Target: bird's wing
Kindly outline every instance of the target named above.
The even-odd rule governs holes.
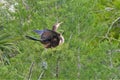
[[[50,30],[45,30],[43,34],[41,36],[42,39],[47,39],[45,40],[52,38],[52,36],[55,34]]]
[[[47,41],[51,40],[53,37],[58,35],[59,34],[51,30],[46,29],[44,30],[33,30],[37,33],[40,34],[41,38],[40,36],[40,40]]]
[[[44,30],[35,30],[33,31],[41,35],[46,31]]]

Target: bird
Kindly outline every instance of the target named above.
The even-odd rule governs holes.
[[[52,30],[47,29],[41,30],[35,30],[33,31],[40,35],[40,39],[36,39],[36,38],[30,36],[26,36],[27,39],[28,37],[28,39],[41,42],[44,46],[46,48],[54,48],[64,43],[64,38],[62,34],[58,32],[57,31],[58,27],[64,22],[59,22],[61,23],[57,23],[53,25]]]

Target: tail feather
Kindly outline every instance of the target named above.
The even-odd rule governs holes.
[[[37,41],[41,41],[38,39],[34,38],[30,36],[24,36],[27,38],[31,40]]]

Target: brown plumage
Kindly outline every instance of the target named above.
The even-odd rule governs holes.
[[[61,44],[64,43],[64,37],[61,35],[63,34],[61,34],[57,32],[56,32],[58,28],[62,22],[61,23],[57,23],[53,26],[52,30],[44,29],[46,30],[33,30],[40,35],[40,39],[32,38],[34,37],[26,36],[26,37],[32,40],[39,41],[46,47],[44,48],[51,48],[56,47]]]

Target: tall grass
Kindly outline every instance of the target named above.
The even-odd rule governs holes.
[[[2,35],[7,33],[11,34],[8,36],[17,37],[21,37],[19,41],[15,39],[7,37],[0,35],[0,43],[6,40],[5,44],[9,43],[14,46],[16,50],[20,50],[21,53],[16,55],[12,58],[8,59],[9,65],[0,65],[0,79],[15,79],[20,80],[27,79],[36,80],[43,79],[47,80],[54,79],[59,79],[63,80],[68,79],[74,80],[78,79],[82,80],[95,79],[100,79],[104,80],[115,79],[115,80],[120,79],[120,75],[119,70],[120,66],[119,47],[119,35],[117,35],[117,39],[112,35],[116,32],[119,34],[119,28],[117,30],[112,27],[106,40],[106,34],[111,24],[120,16],[120,12],[119,8],[120,1],[118,0],[62,0],[34,0],[36,1],[17,0],[18,5],[15,5],[15,12],[11,12],[4,8],[5,13],[1,8],[0,13],[4,14],[0,16],[0,21],[1,19],[0,25],[3,25],[5,29],[5,33],[1,32]],[[46,28],[51,29],[53,24],[60,21],[64,22],[59,29],[58,32],[62,32],[65,38],[65,42],[64,44],[53,49],[46,49],[38,42],[28,40],[23,36],[30,35],[39,38],[39,35],[35,34],[32,30],[39,29],[44,29]],[[8,48],[1,48],[4,44],[0,45],[0,52],[2,55],[4,50],[8,54],[14,54],[13,47],[12,49],[9,45],[5,45]],[[5,16],[8,12],[11,18]],[[14,2],[10,4],[14,4],[16,2],[12,1]]]

